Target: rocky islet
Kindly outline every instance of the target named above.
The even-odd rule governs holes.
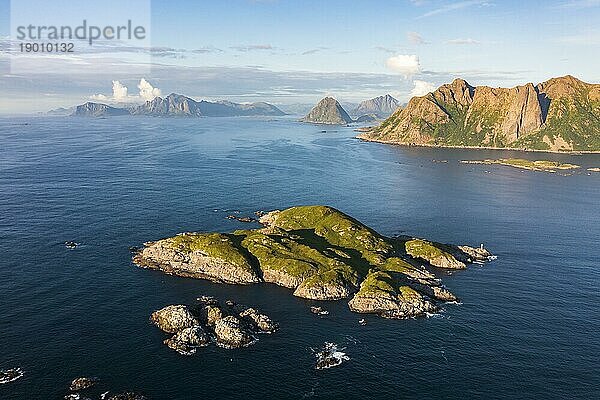
[[[259,217],[263,228],[235,231],[231,233],[185,233],[158,241],[145,243],[143,248],[134,254],[133,262],[140,267],[155,269],[171,274],[233,284],[249,284],[268,282],[292,289],[295,296],[313,300],[336,300],[350,298],[349,307],[353,312],[377,314],[389,318],[406,318],[429,314],[439,309],[439,303],[458,300],[456,296],[444,287],[441,281],[425,266],[448,269],[464,269],[471,262],[486,262],[493,257],[484,247],[455,246],[409,237],[386,237],[338,210],[325,206],[299,206],[280,211],[269,212]],[[178,330],[192,326],[194,314],[177,309]],[[236,321],[230,318],[221,329],[234,329]],[[165,332],[174,333],[173,328],[166,324]],[[209,313],[220,314],[214,310]]]
[[[274,322],[266,315],[253,308],[237,304],[229,300],[223,306],[215,297],[201,296],[194,305],[170,305],[152,313],[150,321],[165,333],[173,334],[170,338],[164,340],[165,345],[183,355],[194,355],[197,348],[207,346],[214,342],[217,346],[225,348],[236,348],[249,346],[257,341],[258,334],[265,333],[274,333],[278,328],[278,324]]]

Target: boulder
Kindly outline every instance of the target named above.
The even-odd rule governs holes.
[[[255,341],[255,339],[250,331],[247,330],[241,323],[239,319],[233,316],[228,316],[215,322],[214,330],[217,342],[221,347],[230,348],[234,348],[243,347],[248,345]]]
[[[278,324],[272,321],[267,315],[259,313],[256,309],[252,308],[248,308],[239,314],[241,318],[245,320],[257,328],[260,332],[267,333],[271,333],[275,332],[279,328]]]
[[[150,320],[163,331],[169,333],[175,333],[182,329],[198,325],[198,322],[186,305],[171,305],[152,313]]]
[[[98,383],[98,381],[96,378],[80,377],[73,380],[70,385],[70,390],[73,391],[78,391],[90,388]]]

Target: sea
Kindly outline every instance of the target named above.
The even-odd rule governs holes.
[[[153,399],[600,399],[600,174],[586,169],[600,166],[599,154],[574,155],[509,151],[404,147],[358,141],[354,127],[327,127],[298,123],[295,117],[190,118],[112,117],[105,119],[57,117],[0,117],[0,369],[22,368],[23,378],[0,386],[1,400],[63,399],[72,378],[95,377],[112,393],[132,390]],[[410,235],[453,244],[485,245],[498,259],[460,271],[434,271],[460,299],[459,304],[445,304],[439,313],[418,319],[392,320],[350,313],[346,301],[320,302],[293,297],[288,289],[269,284],[236,286],[165,275],[161,272],[141,269],[131,263],[130,247],[186,231],[230,231],[254,226],[226,218],[310,203],[334,206],[386,235]],[[280,324],[280,330],[243,349],[202,348],[193,356],[183,357],[161,343],[167,337],[149,322],[149,314],[165,305],[191,303],[203,294],[256,307]],[[543,173],[496,165],[463,164],[459,161],[506,157],[555,160],[583,166],[575,172]],[[315,352],[329,342],[348,358],[337,367],[316,371]],[[310,306],[322,306],[329,315],[312,315]],[[80,243],[76,249],[65,248],[66,240]]]

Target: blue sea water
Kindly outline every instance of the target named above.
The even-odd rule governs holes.
[[[581,171],[569,176],[518,170],[510,167],[460,164],[458,160],[513,156],[571,162],[588,167],[600,167],[600,155],[577,156],[477,150],[406,148],[357,141],[351,127],[325,128],[297,123],[291,118],[237,118],[175,119],[114,117],[109,119],[46,118],[2,118],[0,126],[0,368],[23,367],[24,378],[0,387],[0,399],[59,399],[66,394],[69,381],[77,376],[95,376],[113,390],[138,390],[152,399],[472,399],[600,399],[600,200],[600,175]],[[235,209],[244,214],[302,204],[329,204],[348,213],[384,234],[408,234],[456,244],[486,245],[499,259],[452,274],[436,271],[463,304],[444,306],[444,312],[434,317],[399,321],[367,316],[368,325],[359,326],[360,315],[349,312],[345,301],[322,304],[331,314],[319,318],[308,311],[315,302],[293,297],[290,290],[272,285],[230,286],[170,276],[132,266],[128,247],[189,230],[229,231],[247,225],[224,218]],[[256,306],[280,323],[282,330],[245,349],[202,348],[192,357],[182,357],[162,344],[165,336],[147,321],[151,312],[168,304],[189,303],[202,294]],[[331,370],[315,371],[313,349],[328,341],[345,347],[350,360]],[[62,243],[71,239],[83,245],[68,251]]]

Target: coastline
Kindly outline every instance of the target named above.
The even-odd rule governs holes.
[[[563,154],[572,155],[595,154],[600,154],[600,150],[595,151],[587,150],[576,150],[568,151],[548,150],[534,149],[514,148],[502,147],[480,146],[469,146],[447,145],[419,144],[412,144],[379,140],[366,138],[359,135],[354,137],[362,141],[379,143],[383,144],[400,146],[405,147],[417,147],[440,148],[462,149],[475,150],[498,150],[507,151],[505,150],[518,151],[528,153],[542,153]]]

